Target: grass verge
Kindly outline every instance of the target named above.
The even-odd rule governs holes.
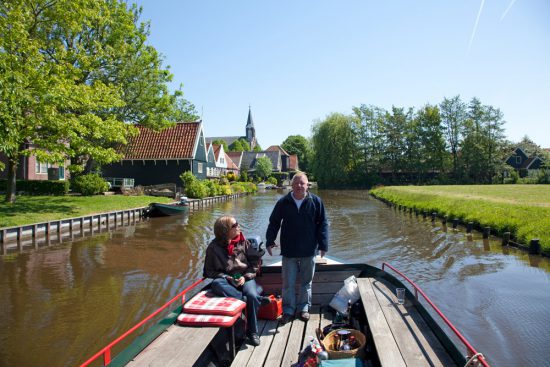
[[[550,185],[457,185],[455,186],[396,186],[376,188],[370,191],[372,195],[396,204],[422,211],[435,212],[442,216],[446,214],[450,218],[457,218],[464,222],[471,222],[480,227],[488,226],[499,235],[505,232],[510,232],[517,243],[528,244],[531,239],[539,238],[542,250],[546,255],[550,255]]]
[[[15,204],[9,204],[4,202],[0,203],[0,228],[24,225],[82,216],[107,212],[111,211],[135,208],[147,206],[152,202],[159,202],[163,203],[172,202],[173,199],[162,197],[140,196],[129,196],[115,195],[113,196],[18,196]]]

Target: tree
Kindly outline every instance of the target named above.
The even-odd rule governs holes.
[[[478,98],[473,98],[468,105],[467,118],[464,124],[464,138],[461,144],[461,155],[464,171],[467,175],[468,182],[485,183],[491,183],[494,177],[503,170],[504,163],[502,157],[502,152],[504,145],[504,140],[502,114],[500,110],[496,109],[491,106],[483,105]]]
[[[384,155],[383,162],[386,167],[390,169],[394,181],[398,172],[406,169],[406,163],[407,137],[406,133],[408,129],[408,124],[411,119],[412,111],[405,112],[404,108],[392,107],[392,113],[386,113],[386,117],[383,126],[383,131],[385,138],[384,150],[383,148]]]
[[[15,198],[15,175],[20,157],[34,155],[42,162],[59,163],[70,157],[73,164],[68,168],[74,172],[82,171],[83,165],[95,159],[99,164],[109,163],[119,159],[114,146],[126,143],[128,138],[138,133],[132,124],[138,122],[155,129],[166,127],[173,121],[188,114],[189,120],[193,115],[193,106],[183,100],[181,90],[169,94],[167,84],[173,76],[161,66],[162,60],[154,48],[146,45],[149,25],[137,23],[141,11],[134,5],[129,8],[125,2],[117,0],[100,1],[90,0],[73,1],[69,0],[8,0],[0,3],[0,104],[0,150],[8,159],[8,185],[6,201],[13,202]]]
[[[441,175],[447,170],[445,166],[447,159],[447,153],[445,149],[445,143],[439,110],[437,106],[432,106],[428,104],[416,113],[416,132],[420,147],[419,154],[421,158],[418,168],[419,173],[421,177],[431,176],[436,174]]]
[[[336,113],[333,113],[324,120],[316,123],[313,128],[312,142],[313,154],[310,169],[318,181],[320,188],[334,188],[358,185],[359,183],[350,179],[357,171],[356,163],[358,162],[354,155],[357,149],[354,139],[354,135],[353,126],[355,122],[355,117]]]
[[[225,153],[226,152],[230,151],[228,149],[227,142],[225,140],[221,139],[216,139],[212,141],[213,146],[214,145],[222,145],[224,149]]]
[[[244,148],[243,148],[240,140],[236,140],[231,144],[229,145],[228,149],[229,149],[228,151],[236,152],[240,152],[244,151]]]
[[[257,176],[263,179],[264,179],[270,175],[273,169],[272,163],[270,159],[268,157],[264,156],[263,157],[259,157],[256,159],[255,170]]]
[[[289,135],[284,141],[281,146],[284,150],[290,154],[296,154],[298,158],[298,164],[301,171],[308,172],[308,158],[310,154],[311,149],[309,141],[304,137],[300,135]]]
[[[460,179],[462,176],[461,170],[459,164],[459,148],[463,137],[463,133],[466,116],[466,105],[461,101],[460,96],[456,96],[451,99],[444,98],[444,101],[439,105],[442,123],[443,124],[447,143],[451,153],[453,168],[453,174],[456,179]]]
[[[380,181],[379,174],[382,169],[383,154],[385,137],[383,132],[383,128],[386,114],[386,110],[373,106],[368,106],[363,104],[359,107],[354,107],[353,109],[356,119],[353,128],[357,143],[357,147],[360,153],[358,157],[357,165],[361,172],[363,181],[369,186]]]
[[[247,141],[243,138],[239,138],[239,139],[234,141],[233,143],[229,145],[229,151],[238,152],[246,151],[250,151],[250,146]]]

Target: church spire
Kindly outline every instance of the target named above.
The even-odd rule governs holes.
[[[247,122],[246,127],[247,129],[251,127],[252,128],[254,128],[254,126],[251,111],[251,107],[249,104],[249,109]]]
[[[246,130],[246,140],[247,140],[252,150],[255,147],[256,143],[256,138],[255,129],[252,117],[251,111],[251,107],[249,104],[249,110],[246,127],[245,132]]]

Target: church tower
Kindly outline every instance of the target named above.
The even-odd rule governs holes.
[[[255,129],[251,113],[251,108],[249,105],[249,109],[248,116],[246,126],[246,139],[248,142],[250,146],[251,150],[253,150],[256,145],[256,138]]]

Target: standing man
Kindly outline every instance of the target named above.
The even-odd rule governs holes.
[[[315,257],[318,250],[322,258],[328,250],[328,224],[326,219],[324,205],[319,197],[308,192],[308,179],[305,173],[299,172],[293,176],[291,183],[292,187],[291,192],[278,200],[270,216],[266,237],[267,251],[271,255],[279,229],[281,228],[280,241],[282,260],[282,272],[283,284],[282,288],[283,304],[283,317],[281,322],[285,324],[293,319],[295,314],[299,312],[299,317],[304,321],[309,320],[309,308],[311,304],[312,292],[311,288],[315,267]],[[297,276],[299,280],[299,288],[298,299],[296,299],[295,286]]]

